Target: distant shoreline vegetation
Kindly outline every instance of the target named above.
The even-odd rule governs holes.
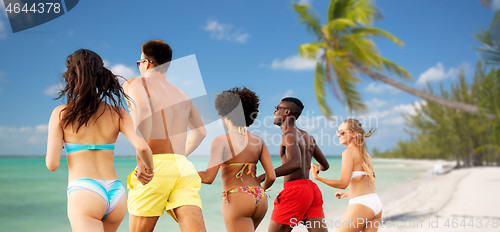
[[[500,145],[500,115],[495,119],[489,119],[482,114],[476,115],[448,108],[426,100],[420,107],[416,107],[416,113],[412,115],[408,114],[404,116],[406,127],[405,131],[410,134],[411,139],[406,141],[400,140],[395,147],[382,152],[375,148],[371,151],[374,157],[389,158],[434,159],[456,160],[456,168],[491,165],[500,166]],[[467,83],[463,69],[461,70],[457,80],[451,84],[451,90],[445,90],[441,84],[440,96],[454,100],[458,100],[480,106],[487,112],[499,112],[500,107],[497,93],[500,93],[500,70],[494,67],[485,65],[479,60],[476,68],[472,83]],[[429,84],[426,91],[433,92],[432,88]]]

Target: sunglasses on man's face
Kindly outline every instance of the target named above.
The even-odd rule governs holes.
[[[154,63],[150,60],[146,59],[142,59],[140,60],[139,60],[135,63],[137,63],[137,67],[139,68],[141,62],[142,63],[146,61],[150,62],[151,64]]]
[[[275,110],[276,112],[279,108],[284,109],[289,109],[290,111],[290,108],[279,106],[275,106]]]

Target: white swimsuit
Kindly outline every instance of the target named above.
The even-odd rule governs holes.
[[[372,209],[376,216],[382,209],[382,204],[377,194],[373,193],[372,194],[368,194],[359,196],[351,199],[349,201],[349,205],[350,205],[355,203],[364,205]],[[370,175],[370,174],[364,171],[353,171],[352,174],[351,179],[358,176],[363,175]]]

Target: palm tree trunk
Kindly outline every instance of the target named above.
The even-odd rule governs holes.
[[[455,109],[470,113],[477,115],[479,112],[479,107],[474,105],[454,101],[419,90],[411,87],[393,79],[389,78],[371,70],[353,60],[348,61],[358,70],[374,79],[376,79],[406,92],[413,95],[438,104]],[[485,113],[485,116],[490,119],[495,119],[498,118],[494,115]]]

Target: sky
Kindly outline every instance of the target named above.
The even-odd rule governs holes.
[[[81,1],[69,12],[49,22],[24,31],[13,33],[2,0],[0,2],[0,155],[45,155],[46,149],[48,120],[53,109],[64,102],[60,100],[53,100],[57,95],[67,56],[81,48],[93,50],[103,58],[106,67],[128,79],[140,76],[135,62],[140,59],[142,43],[152,39],[162,39],[172,47],[174,60],[167,75],[170,81],[193,97],[202,97],[198,104],[208,116],[207,123],[208,136],[193,155],[208,155],[211,139],[222,133],[220,120],[216,118],[211,99],[222,91],[235,87],[246,87],[256,92],[260,99],[260,111],[257,120],[249,130],[264,138],[272,154],[277,154],[281,130],[272,124],[273,109],[283,97],[292,96],[301,99],[306,106],[297,125],[314,136],[325,155],[340,155],[346,147],[339,145],[335,133],[341,121],[349,117],[359,118],[367,132],[372,127],[378,130],[366,141],[369,149],[385,150],[395,146],[400,139],[411,139],[405,131],[403,115],[415,113],[415,108],[424,103],[421,99],[364,76],[357,88],[368,108],[366,112],[352,113],[329,92],[328,101],[338,120],[328,121],[323,117],[316,101],[313,84],[315,61],[299,58],[298,46],[316,40],[298,20],[298,15],[292,10],[290,1],[131,1]],[[487,8],[478,0],[410,0],[400,1],[378,0],[374,3],[385,18],[372,25],[394,34],[406,44],[402,47],[383,39],[374,39],[381,54],[409,71],[415,80],[402,82],[421,90],[428,82],[437,89],[441,83],[446,87],[456,80],[460,69],[464,71],[469,82],[480,56],[474,48],[480,46],[472,34],[488,27],[496,9],[500,8],[500,1],[494,0],[491,8]],[[325,24],[329,0],[301,0],[300,3],[309,4]],[[117,155],[133,155],[134,149],[124,137],[120,136],[115,150]],[[392,78],[399,79],[396,75],[386,74]]]

